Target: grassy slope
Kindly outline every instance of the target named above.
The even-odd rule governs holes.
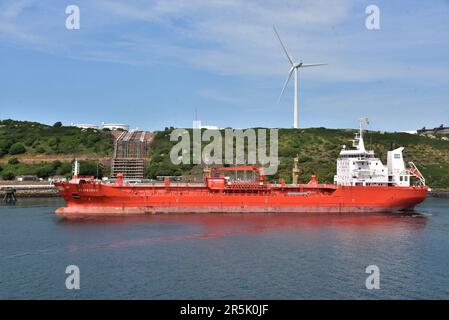
[[[15,156],[38,157],[47,157],[52,160],[69,155],[86,155],[94,157],[109,157],[113,147],[113,138],[109,132],[90,130],[84,131],[78,128],[70,127],[54,127],[32,122],[6,120],[0,122],[0,148],[16,143],[20,143],[24,145],[26,152]],[[335,171],[335,160],[343,144],[350,146],[355,130],[342,130],[318,128],[308,129],[279,129],[279,156],[280,162],[278,174],[269,178],[275,179],[283,178],[290,183],[293,158],[298,152],[300,157],[301,182],[307,182],[312,174],[316,174],[321,181],[332,182]],[[391,133],[369,132],[365,134],[365,143],[367,147],[372,146],[378,156],[386,163],[386,155],[391,143],[395,143],[396,147],[405,146],[404,156],[406,161],[413,161],[426,177],[429,185],[440,188],[449,188],[449,141],[401,133]],[[178,175],[195,172],[200,172],[197,167],[190,165],[174,166],[170,161],[169,155],[171,148],[176,142],[169,142],[169,135],[172,129],[157,132],[151,144],[149,154],[149,165],[147,169],[147,177],[154,177],[158,175]],[[13,155],[5,154],[0,159],[1,166],[4,172],[9,170],[16,174],[34,174],[42,167],[51,165],[52,161],[45,161],[41,163],[12,165],[5,163]],[[59,172],[64,172],[69,168],[65,165]],[[64,158],[63,163],[68,161]],[[208,144],[204,142],[203,147]]]
[[[27,154],[36,155],[89,154],[96,154],[107,155],[111,154],[113,146],[113,141],[110,132],[106,132],[95,130],[83,130],[79,128],[69,126],[55,127],[42,124],[35,122],[31,122],[8,120],[0,121],[0,148],[7,152],[11,144],[18,143],[22,144],[25,148]]]
[[[70,174],[71,168],[71,158],[75,155],[84,158],[89,158],[108,157],[112,153],[113,145],[113,139],[111,133],[107,131],[89,130],[84,130],[74,127],[55,127],[33,122],[6,120],[2,120],[0,124],[0,176],[7,172],[17,175],[63,175]],[[26,163],[22,161],[18,164],[9,164],[8,160],[14,157],[21,158],[31,159],[33,163]],[[25,149],[24,151],[17,154],[11,154],[11,146],[15,144],[21,144]],[[88,169],[89,173],[93,171],[92,167],[97,165],[86,161],[84,166]]]
[[[354,130],[342,130],[319,128],[312,128],[308,129],[279,129],[279,156],[280,162],[278,174],[269,178],[275,179],[284,178],[287,182],[291,182],[291,172],[293,164],[293,157],[298,153],[300,158],[301,182],[307,182],[312,174],[316,174],[321,181],[332,182],[336,169],[336,159],[343,144],[351,146],[350,140],[354,137]],[[365,147],[371,146],[386,165],[386,156],[392,142],[396,147],[405,146],[404,155],[406,161],[413,161],[426,177],[428,184],[434,187],[449,188],[449,141],[447,141],[403,133],[391,133],[369,132],[365,134]],[[168,141],[170,130],[158,132],[154,140],[150,153],[151,163],[147,171],[148,177],[153,177],[157,174],[173,175],[191,172],[194,166],[186,165],[182,168],[170,164],[169,154],[171,147],[176,143]],[[208,143],[202,143],[204,147]]]

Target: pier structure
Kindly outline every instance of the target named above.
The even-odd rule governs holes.
[[[40,197],[51,197],[59,195],[57,189],[52,183],[38,184],[26,184],[18,183],[16,184],[6,184],[0,185],[0,201],[7,203],[16,203],[17,198]]]
[[[145,171],[145,159],[147,152],[148,142],[151,140],[152,134],[145,131],[130,131],[132,132],[123,131],[116,139],[114,143],[114,148],[113,157],[111,161],[111,177],[116,178],[118,173],[122,173],[125,179],[143,179]]]
[[[16,201],[16,197],[15,195],[16,189],[12,187],[6,187],[1,189],[3,190],[1,191],[5,191],[4,192],[3,202],[8,203],[15,203]]]

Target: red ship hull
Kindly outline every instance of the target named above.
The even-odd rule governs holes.
[[[189,185],[185,184],[157,185],[104,184],[91,181],[86,181],[79,183],[56,183],[61,195],[67,202],[66,206],[56,210],[56,214],[69,217],[125,215],[138,214],[203,213],[346,213],[386,212],[409,211],[426,198],[428,187],[358,186],[314,185],[300,185],[296,186],[280,185],[259,186],[258,184],[237,188],[219,187],[215,189],[213,185]]]

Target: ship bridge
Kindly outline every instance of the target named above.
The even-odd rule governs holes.
[[[416,176],[422,184],[424,181],[420,174],[414,174],[416,168],[413,164],[412,170],[406,168],[403,159],[402,152],[404,148],[398,148],[394,150],[388,151],[387,162],[386,167],[379,158],[375,157],[374,151],[365,149],[363,137],[363,124],[368,122],[367,118],[360,119],[359,130],[352,141],[353,143],[353,149],[348,149],[344,145],[337,160],[337,173],[334,177],[334,182],[338,185],[350,185],[354,186],[361,185],[375,185],[410,186],[410,176]]]

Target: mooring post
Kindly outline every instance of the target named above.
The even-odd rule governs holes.
[[[15,195],[16,189],[11,187],[6,187],[2,189],[5,193],[3,200],[4,202],[8,203],[12,203],[16,202],[16,197]]]

